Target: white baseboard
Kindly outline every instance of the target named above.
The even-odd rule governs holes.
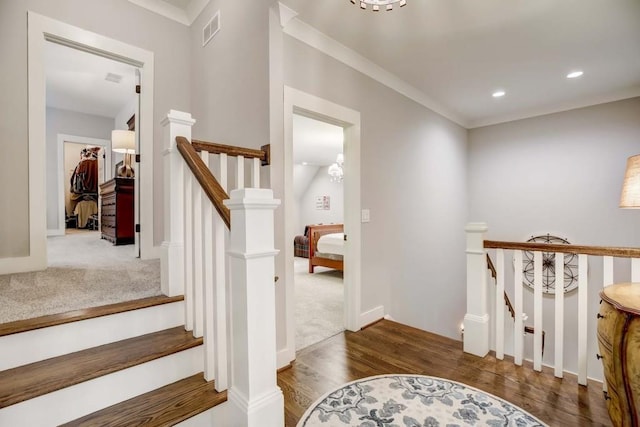
[[[277,357],[276,361],[277,365],[277,369],[280,369],[286,367],[295,360],[295,351],[290,351],[289,348],[284,348],[284,349],[277,351]]]
[[[45,270],[47,266],[43,259],[33,256],[27,256],[21,257],[0,258],[0,275],[19,273],[37,271]]]
[[[47,237],[54,236],[64,236],[65,234],[65,229],[48,229],[47,232]]]
[[[381,319],[385,316],[384,306],[379,306],[365,312],[361,313],[360,318],[360,324],[362,328]]]

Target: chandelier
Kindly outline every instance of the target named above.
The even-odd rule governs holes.
[[[399,6],[402,7],[406,5],[406,0],[353,0],[349,0],[354,4],[359,1],[361,9],[366,9],[367,5],[371,5],[374,12],[378,12],[382,6],[388,11],[392,10],[394,4],[399,3]]]
[[[344,173],[343,170],[344,157],[342,153],[339,153],[336,158],[336,162],[331,165],[328,169],[328,173],[330,177],[330,182],[342,182]]]

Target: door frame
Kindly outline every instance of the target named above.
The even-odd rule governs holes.
[[[295,360],[295,290],[293,266],[294,262],[293,242],[296,232],[294,224],[293,153],[293,117],[294,113],[339,126],[344,129],[344,141],[343,150],[345,159],[344,176],[344,231],[348,239],[345,246],[344,267],[344,327],[350,331],[357,331],[362,327],[361,318],[361,227],[360,219],[361,205],[360,174],[360,112],[284,85],[284,193],[285,255],[286,309],[286,341],[287,357],[289,361]]]
[[[112,173],[111,160],[111,142],[107,140],[80,136],[64,134],[57,134],[57,169],[56,173],[57,179],[57,194],[58,225],[57,229],[48,230],[48,236],[58,236],[65,235],[65,186],[64,153],[64,144],[67,142],[71,143],[103,147],[105,151],[105,170],[107,170],[107,177],[111,178]]]
[[[154,53],[149,51],[29,11],[28,16],[28,60],[29,176],[29,210],[30,252],[28,257],[21,258],[19,265],[14,265],[11,272],[40,270],[45,269],[47,264],[46,243],[46,188],[45,184],[46,158],[46,85],[44,60],[45,42],[53,42],[128,64],[139,68],[141,81],[145,85],[140,97],[140,149],[141,161],[136,170],[136,184],[149,190],[140,193],[140,222],[146,226],[140,236],[141,259],[157,257],[153,242],[153,100],[154,74]]]

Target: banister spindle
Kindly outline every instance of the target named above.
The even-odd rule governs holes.
[[[503,249],[496,249],[496,282],[495,305],[495,344],[496,358],[500,360],[504,359],[504,290],[504,269],[505,265]]]
[[[535,371],[542,371],[542,332],[543,328],[542,309],[543,303],[542,282],[543,260],[543,253],[539,251],[535,251],[534,254],[534,329],[533,366]]]
[[[563,378],[564,323],[564,253],[555,253],[555,339],[555,358],[554,375],[559,378]]]
[[[184,268],[185,291],[184,297],[185,315],[185,329],[188,331],[193,331],[194,325],[194,278],[192,264],[193,266],[193,201],[192,196],[193,178],[192,173],[188,168],[184,168],[184,262],[185,270]]]
[[[203,265],[203,240],[202,219],[203,193],[201,185],[192,185],[193,214],[193,254],[194,298],[193,302],[194,318],[194,337],[198,338],[203,336],[204,307],[203,296],[204,286],[203,282],[204,278]]]
[[[632,258],[631,261],[631,281],[634,282],[640,282],[640,258]]]
[[[244,160],[244,156],[240,155],[238,155],[236,159],[236,189],[241,189],[245,188],[245,183]]]
[[[258,158],[253,158],[252,161],[251,185],[252,188],[260,188],[260,174],[261,160]]]
[[[519,366],[521,366],[523,362],[524,336],[523,313],[523,271],[522,267],[523,263],[523,252],[517,249],[514,253],[515,272],[514,270],[514,288],[515,292],[514,303],[515,318],[514,325],[514,363]]]
[[[584,254],[579,254],[578,257],[578,342],[578,383],[582,385],[587,385],[587,362],[588,340],[587,330],[588,324],[588,256]]]
[[[213,208],[212,203],[208,200],[204,198],[202,206],[203,272],[203,323],[204,349],[204,375],[206,382],[215,379],[215,365],[216,367],[215,352],[216,346],[214,328],[216,315],[214,305],[214,283],[213,224]],[[205,151],[201,151],[200,156],[206,167],[210,170],[209,164],[210,154]]]
[[[603,256],[603,287],[609,286],[614,283],[613,256]]]

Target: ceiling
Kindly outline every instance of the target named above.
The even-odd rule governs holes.
[[[46,99],[46,107],[50,107],[107,117],[114,118],[135,95],[135,67],[109,59],[50,42],[46,42],[45,51]],[[104,79],[110,73],[123,77],[119,84]]]
[[[297,19],[301,20],[397,76],[446,111],[450,111],[459,123],[467,127],[474,127],[611,101],[640,95],[640,0],[408,0],[407,6],[389,11],[362,10],[347,0],[280,0],[298,14]],[[582,77],[570,81],[565,75],[574,70],[585,71]],[[507,93],[503,98],[493,98],[492,93],[500,89]]]
[[[413,91],[437,111],[450,112],[447,116],[469,128],[576,108],[640,95],[640,0],[408,0],[407,6],[389,12],[364,10],[346,0],[280,0],[298,14],[297,19],[310,25],[378,65],[412,87]],[[47,105],[113,116],[118,95],[128,96],[132,67],[49,43],[47,62]],[[177,20],[188,25],[210,0],[128,0],[134,3]],[[107,72],[119,73],[129,80],[120,86],[103,80]],[[578,69],[584,71],[583,77],[569,80],[565,74]],[[504,90],[507,94],[499,99],[490,96],[497,90]],[[105,106],[92,106],[97,98],[104,100]],[[187,14],[179,19],[176,10]]]
[[[306,117],[294,113],[293,118],[293,164],[300,164],[307,163],[308,166],[328,166],[335,162],[337,154],[343,152],[343,143],[344,137],[342,128],[337,126]]]

